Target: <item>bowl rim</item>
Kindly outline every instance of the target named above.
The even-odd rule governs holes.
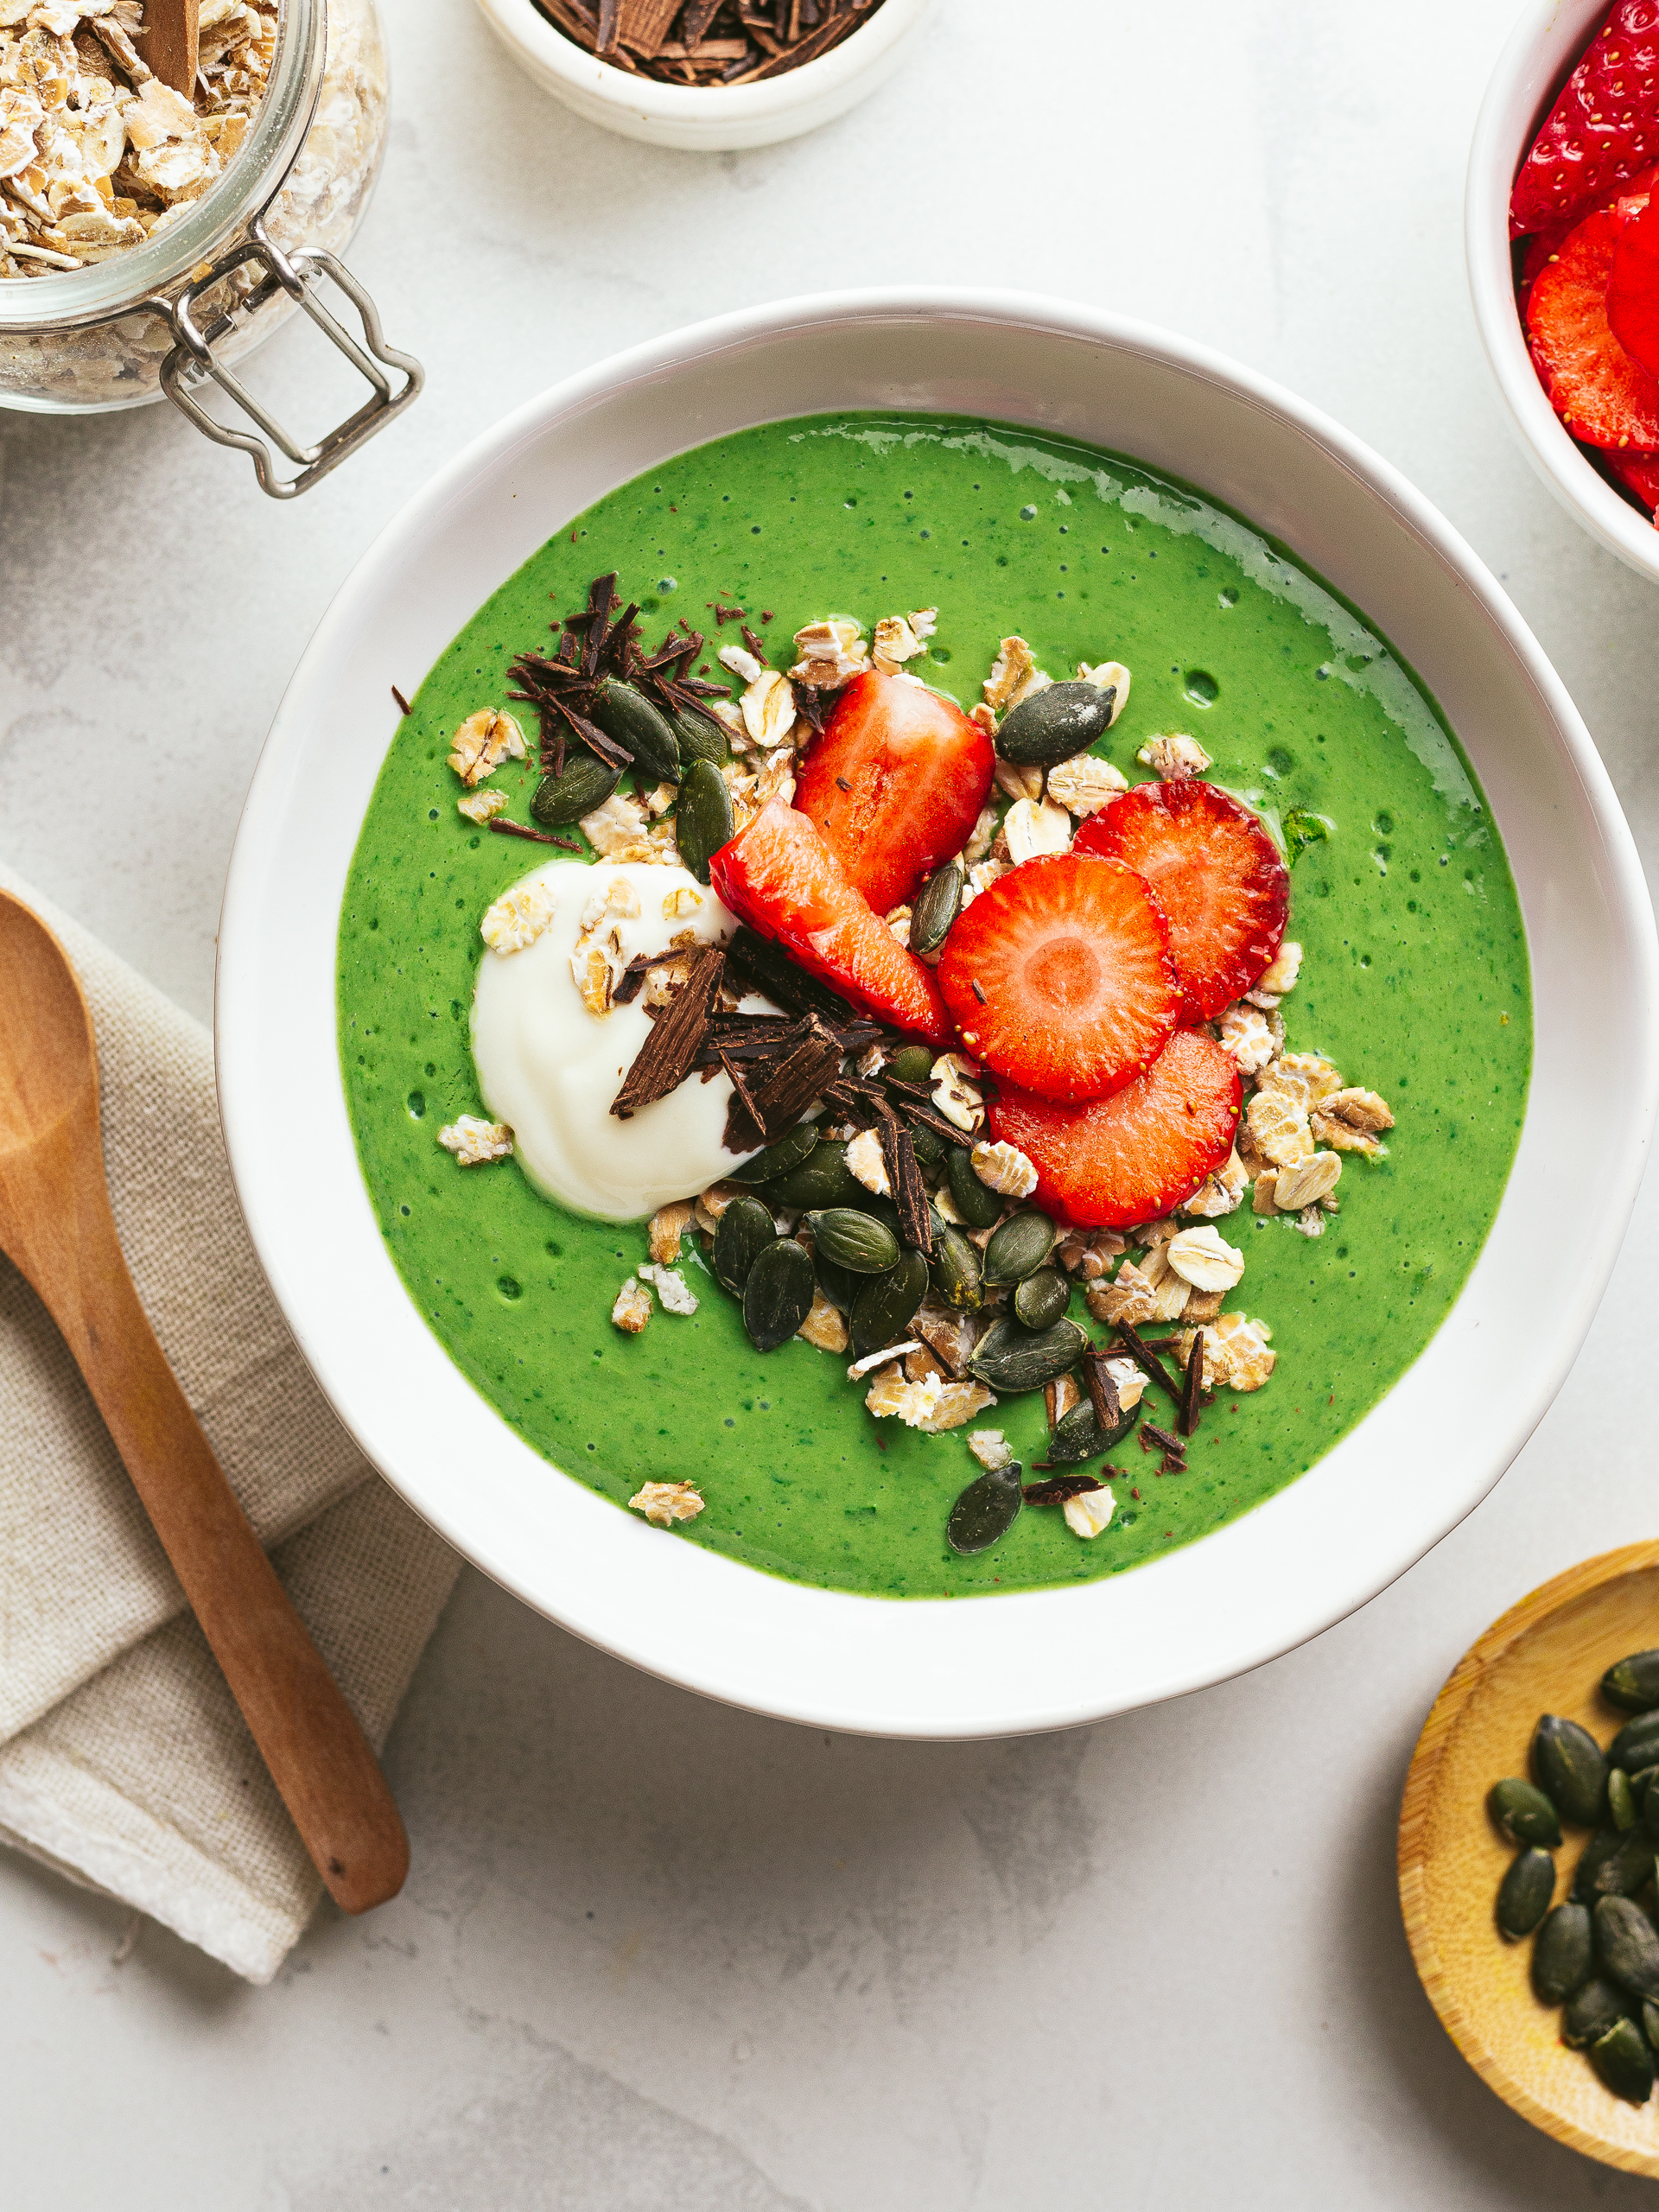
[[[465,1554],[535,1608],[629,1662],[720,1700],[819,1726],[908,1738],[969,1738],[1073,1726],[1230,1678],[1295,1646],[1367,1602],[1436,1543],[1495,1484],[1541,1417],[1579,1351],[1616,1258],[1642,1171],[1659,1090],[1659,945],[1640,859],[1605,771],[1563,685],[1494,578],[1436,510],[1387,462],[1315,408],[1208,348],[1132,319],[1038,296],[967,287],[819,295],[741,310],[656,339],[584,370],[526,403],[471,442],[410,499],[361,557],[325,613],[286,692],[256,768],[233,849],[220,925],[215,1014],[220,1105],[233,1173],[256,1247],[298,1344],[342,1421],[411,1504]],[[658,1554],[637,1553],[643,1586],[621,1618],[599,1618],[584,1589],[550,1599],[546,1583],[566,1569],[518,1554],[479,1534],[477,1502],[391,1466],[362,1408],[372,1391],[350,1348],[315,1325],[320,1300],[333,1297],[289,1221],[293,1182],[268,1147],[284,1125],[269,1096],[268,1010],[257,990],[264,904],[279,854],[283,808],[295,803],[308,701],[349,653],[391,575],[455,523],[467,496],[547,439],[568,436],[586,415],[629,394],[658,393],[677,373],[721,369],[746,349],[817,340],[831,325],[877,333],[894,324],[1000,331],[1041,343],[1068,340],[1211,386],[1249,413],[1274,416],[1338,478],[1353,483],[1427,556],[1521,677],[1589,821],[1589,851],[1628,982],[1628,1079],[1620,1086],[1615,1147],[1599,1166],[1597,1211],[1569,1283],[1552,1308],[1548,1344],[1480,1428],[1486,1446],[1420,1519],[1398,1512],[1363,1560],[1321,1574],[1294,1611],[1242,1630],[1224,1654],[1166,1659],[1155,1678],[1092,1678],[1033,1687],[1016,1710],[964,1712],[925,1681],[904,1713],[854,1701],[833,1678],[785,1691],[757,1656],[709,1658],[691,1637],[660,1638],[651,1612]],[[591,1534],[594,1512],[615,1516],[648,1546],[709,1569],[673,1568],[672,1603],[689,1587],[743,1602],[715,1570],[783,1592],[804,1649],[827,1649],[856,1615],[858,1635],[882,1646],[875,1614],[966,1618],[975,1609],[918,1599],[897,1603],[785,1582],[692,1546],[668,1546],[575,1481],[563,1480],[556,1513]],[[346,1124],[353,1184],[398,1310],[421,1338],[434,1394],[461,1392],[487,1414],[499,1465],[544,1478],[549,1463],[513,1434],[433,1340],[380,1243]],[[1356,1442],[1395,1401],[1389,1393],[1311,1471],[1201,1542],[1135,1570],[1137,1584],[1224,1545],[1356,1455]],[[999,1594],[995,1609],[1012,1635],[1046,1612],[1127,1586],[1112,1577],[1065,1588]],[[1418,1363],[1454,1331],[1516,1195],[1513,1176],[1474,1272]],[[334,1060],[332,1113],[344,1125],[343,1088]],[[338,890],[326,918],[330,948],[338,925]],[[702,438],[663,445],[663,457]],[[1529,1122],[1539,1092],[1535,1056]]]
[[[476,0],[496,31],[573,92],[664,124],[722,117],[738,127],[758,124],[835,94],[882,62],[932,3],[932,0],[885,0],[873,16],[824,54],[774,78],[746,86],[709,87],[672,86],[624,71],[588,54],[543,15],[533,0]]]
[[[1605,547],[1637,572],[1659,582],[1659,530],[1599,475],[1560,422],[1534,369],[1516,302],[1508,231],[1509,204],[1516,173],[1559,87],[1563,68],[1607,10],[1607,0],[1530,0],[1498,56],[1482,101],[1471,143],[1465,194],[1465,256],[1476,326],[1512,430],[1535,470],[1564,506]]]

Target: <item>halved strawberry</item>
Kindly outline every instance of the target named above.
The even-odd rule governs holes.
[[[1614,474],[1652,515],[1659,509],[1659,454],[1611,452],[1605,455],[1605,460]]]
[[[1615,197],[1659,151],[1659,6],[1652,0],[1618,0],[1555,102],[1514,182],[1510,210],[1511,238],[1578,219],[1590,207]]]
[[[882,914],[907,900],[935,868],[963,846],[991,787],[995,758],[990,739],[950,701],[914,682],[872,671],[855,678],[842,690],[825,730],[809,749],[798,775],[795,804],[810,817],[873,907]]]
[[[1178,1031],[1148,1071],[1113,1096],[1070,1107],[1001,1084],[987,1107],[991,1134],[1024,1151],[1038,1171],[1037,1203],[1056,1217],[1086,1227],[1122,1228],[1154,1220],[1187,1198],[1230,1156],[1240,1113],[1241,1084],[1234,1063],[1208,1035],[1187,1029]]]
[[[1290,897],[1288,872],[1257,816],[1230,795],[1197,779],[1143,783],[1113,801],[1080,829],[1073,849],[1122,860],[1148,881],[1168,921],[1172,958],[1185,997],[1180,1020],[1190,1025],[1211,1019],[1252,986],[1275,957],[1283,934]]]
[[[1523,318],[1533,284],[1545,266],[1555,257],[1568,232],[1567,226],[1554,226],[1529,239],[1517,284],[1517,297]]]
[[[1623,347],[1650,376],[1659,377],[1659,204],[1650,197],[1621,203],[1615,213],[1615,236],[1606,297],[1608,320],[1612,334]]]
[[[949,1023],[931,972],[904,947],[849,880],[841,863],[805,816],[774,798],[743,830],[710,857],[712,885],[724,902],[761,935],[779,943],[793,959],[876,1019],[944,1049],[951,1040]]]
[[[1071,1101],[1102,1096],[1128,1083],[1152,1063],[1175,1028],[1180,1002],[1163,914],[1143,880],[1127,867],[1066,854],[1029,860],[981,893],[954,925],[944,945],[938,969],[939,985],[968,1049],[999,1074],[1046,1097]]]
[[[1533,357],[1552,403],[1574,438],[1610,449],[1659,448],[1659,383],[1620,343],[1609,323],[1607,292],[1619,226],[1613,213],[1603,210],[1586,219],[1563,241],[1555,256],[1538,274],[1527,302],[1527,321]]]

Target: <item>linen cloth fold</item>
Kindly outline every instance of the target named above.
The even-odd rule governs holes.
[[[83,1381],[48,1315],[16,1268],[0,1255],[0,1840],[154,1916],[254,1983],[269,1981],[311,1916],[322,1888],[181,1591]],[[226,1473],[365,1731],[378,1750],[459,1569],[457,1556],[372,1472],[332,1414],[289,1336],[257,1260],[235,1197],[218,1119],[209,1034],[91,935],[0,866],[0,886],[31,906],[59,938],[75,968],[92,1015],[100,1065],[104,1152],[115,1219],[142,1303]]]

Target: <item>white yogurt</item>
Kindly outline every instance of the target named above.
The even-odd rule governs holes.
[[[704,1083],[696,1072],[669,1096],[619,1120],[609,1107],[652,1026],[639,997],[599,1018],[590,1012],[572,975],[572,954],[583,933],[583,917],[614,881],[626,884],[638,899],[638,916],[605,915],[604,931],[616,930],[621,961],[665,950],[673,938],[690,931],[699,943],[728,938],[738,921],[714,892],[677,867],[554,861],[519,880],[512,893],[543,892],[555,901],[551,920],[533,942],[510,954],[486,950],[480,964],[473,1009],[473,1050],[482,1096],[492,1114],[512,1127],[519,1162],[539,1187],[577,1211],[607,1219],[633,1220],[705,1188],[752,1154],[728,1152],[721,1139],[733,1086],[721,1071]]]

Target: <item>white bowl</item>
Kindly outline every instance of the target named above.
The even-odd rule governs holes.
[[[1635,849],[1603,766],[1563,687],[1491,576],[1433,509],[1374,453],[1295,397],[1195,345],[1121,318],[1020,295],[943,291],[855,294],[789,302],[708,322],[602,363],[522,408],[452,461],[385,530],[340,592],[300,664],[259,762],[234,849],[219,936],[217,1020],[220,1096],[234,1172],[255,1241],[302,1351],[363,1451],[448,1539],[524,1600],[597,1644],[661,1675],[735,1704],[836,1729],[941,1738],[1058,1727],[1184,1692],[1260,1664],[1367,1601],[1472,1509],[1517,1452],[1566,1375],[1601,1296],[1635,1194],[1656,1100],[1655,923]],[[475,1392],[429,1333],[386,1254],[358,1165],[336,1059],[334,971],[337,916],[359,825],[397,720],[388,683],[414,684],[491,591],[575,512],[664,456],[753,423],[829,410],[902,408],[1007,418],[1114,448],[1192,480],[1285,543],[1376,623],[1441,702],[1486,788],[1518,884],[1535,967],[1536,1063],[1517,1164],[1484,1251],[1440,1332],[1384,1400],[1310,1472],[1252,1512],[1166,1559],[1086,1586],[961,1602],[887,1601],[792,1585],[661,1534],[548,1466]],[[1540,1295],[1535,1224],[1553,1224],[1549,1295]]]
[[[898,65],[907,41],[932,0],[886,0],[868,22],[818,59],[769,79],[748,85],[702,88],[659,83],[601,61],[563,34],[528,0],[477,0],[483,15],[504,46],[530,78],[586,119],[632,138],[669,148],[706,152],[754,148],[799,136],[841,116],[874,92]]]
[[[1606,547],[1637,571],[1659,582],[1659,530],[1599,474],[1560,423],[1534,370],[1516,302],[1508,227],[1510,199],[1516,175],[1580,51],[1608,11],[1608,0],[1531,0],[1516,24],[1490,80],[1472,139],[1465,188],[1465,255],[1475,315],[1484,347],[1515,431],[1535,468],[1567,509]]]

